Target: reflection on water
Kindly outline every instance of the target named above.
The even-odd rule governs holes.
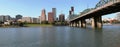
[[[103,31],[101,30],[95,30],[94,33],[95,31],[94,35],[95,33],[94,37],[95,35],[95,47],[103,47]]]
[[[111,25],[113,26],[104,26],[103,29],[99,30],[101,29],[94,29],[94,30],[91,28],[80,28],[72,27],[62,26],[46,27],[25,27],[21,28],[23,27],[19,28],[0,28],[0,47],[119,47],[120,45],[120,26],[115,26]]]

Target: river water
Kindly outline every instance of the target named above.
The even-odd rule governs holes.
[[[109,26],[104,26],[103,29],[92,29],[91,27],[83,28],[71,27],[65,26],[61,26],[45,27],[27,27],[11,28],[0,28],[0,47],[120,47],[120,26],[114,25],[109,25],[111,26],[107,25]]]

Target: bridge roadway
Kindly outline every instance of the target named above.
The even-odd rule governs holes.
[[[120,0],[116,0],[115,2],[110,2],[102,6],[90,11],[89,12],[84,14],[80,16],[70,20],[70,22],[69,26],[82,27],[86,27],[86,23],[85,19],[93,18],[92,19],[92,27],[95,28],[102,28],[103,24],[102,26],[102,16],[104,15],[113,13],[118,12],[120,11]]]

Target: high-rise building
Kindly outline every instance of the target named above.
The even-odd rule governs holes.
[[[60,14],[59,16],[59,20],[60,22],[64,22],[65,20],[65,15],[64,14]]]
[[[22,17],[22,22],[32,23],[32,21],[31,17]]]
[[[72,5],[71,10],[72,11],[74,12],[74,7]]]
[[[72,11],[70,9],[69,14],[70,15],[72,15]]]
[[[42,11],[40,20],[42,21],[46,21],[46,12],[44,8]]]
[[[56,20],[56,8],[52,8],[53,15],[54,17],[55,22]]]
[[[54,21],[54,17],[53,14],[54,16],[53,12],[48,12],[48,23],[53,23]]]
[[[72,5],[71,10],[71,14],[74,14],[74,7]]]
[[[69,12],[69,20],[74,17],[74,7],[72,6]]]
[[[16,15],[16,20],[21,19],[22,19],[22,15]]]

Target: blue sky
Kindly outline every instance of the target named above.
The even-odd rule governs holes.
[[[20,14],[24,16],[37,17],[41,15],[41,11],[42,9],[46,9],[46,15],[47,13],[52,11],[52,8],[56,8],[57,10],[57,16],[62,13],[64,13],[66,16],[67,17],[69,13],[70,7],[73,6],[75,7],[75,13],[78,14],[78,13],[83,11],[83,10],[87,8],[87,6],[90,8],[95,7],[95,4],[100,0],[0,0],[0,15],[9,15],[13,17],[15,17],[15,15]],[[107,17],[114,17],[111,15],[116,15],[114,14],[110,15],[112,16],[104,16]]]

